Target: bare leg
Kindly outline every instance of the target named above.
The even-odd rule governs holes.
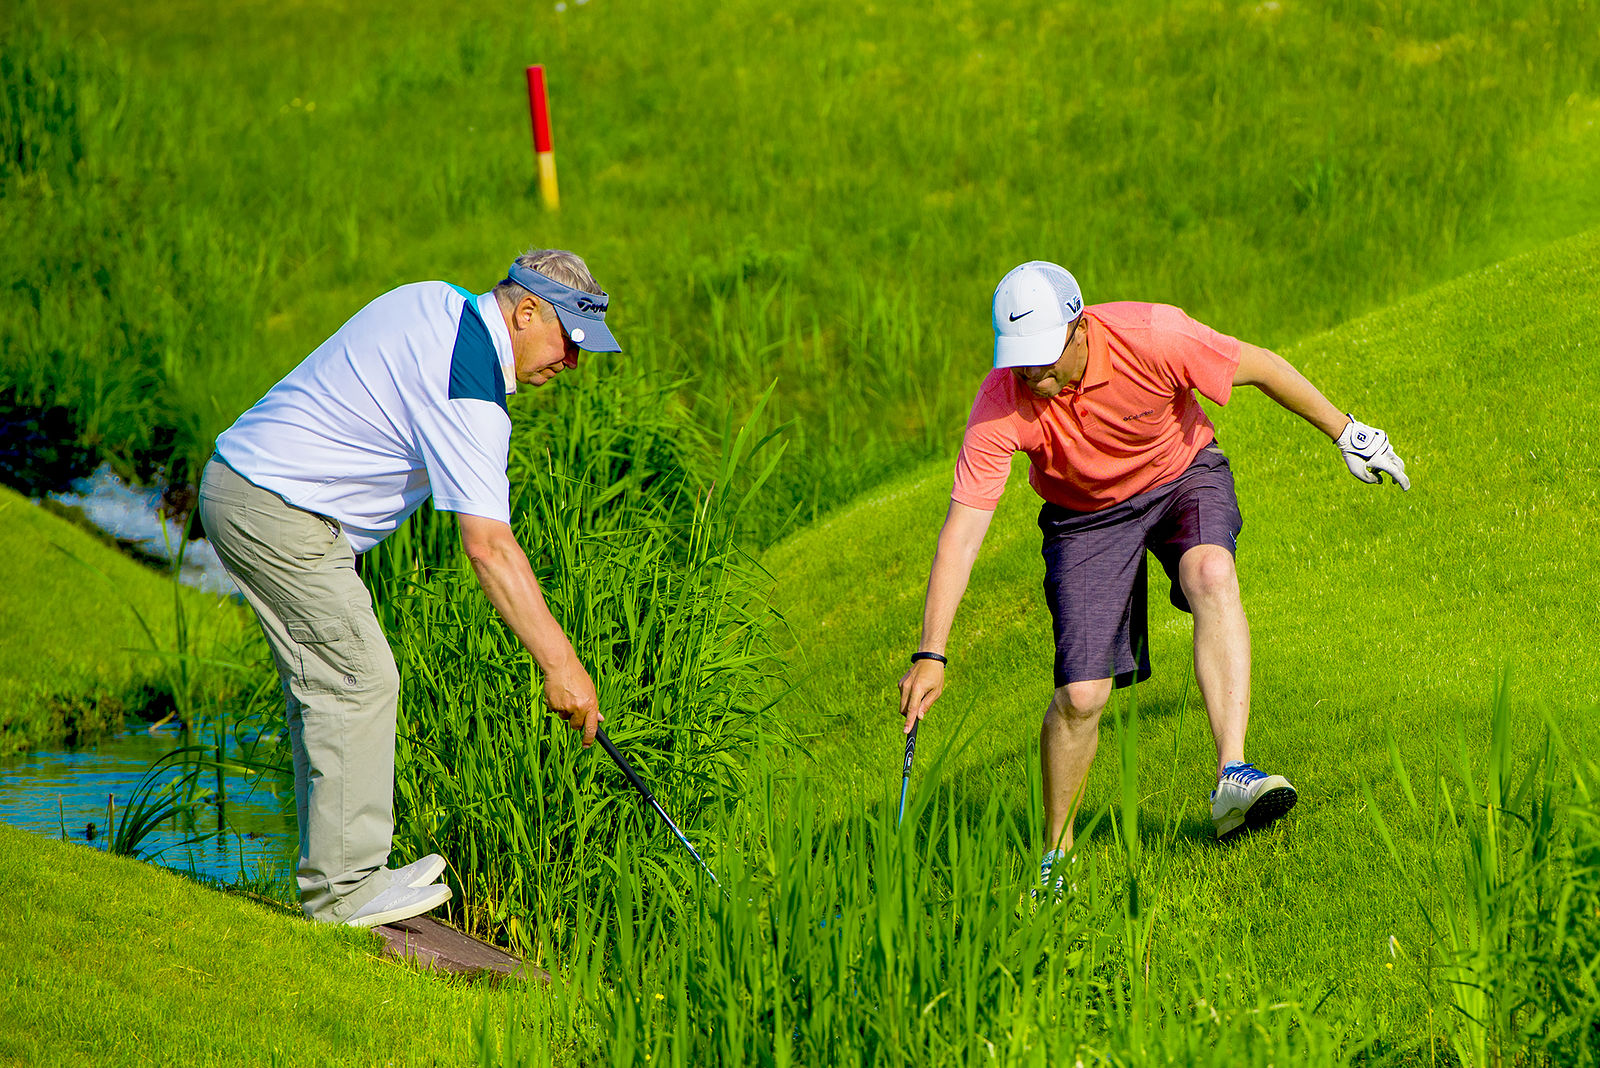
[[[1073,848],[1073,818],[1082,794],[1082,787],[1097,750],[1100,715],[1111,693],[1112,679],[1074,682],[1058,688],[1045,715],[1041,732],[1041,755],[1047,848],[1069,851]]]
[[[1179,566],[1179,581],[1193,613],[1195,672],[1218,752],[1218,777],[1226,763],[1243,760],[1250,701],[1250,635],[1242,604],[1233,555],[1221,546],[1199,545],[1182,554]]]

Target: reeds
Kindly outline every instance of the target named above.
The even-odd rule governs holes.
[[[685,859],[669,853],[645,862],[628,839],[619,841],[600,892],[578,895],[558,926],[540,921],[537,938],[558,975],[553,985],[512,996],[502,1015],[487,1011],[478,1033],[482,1064],[776,1065],[1007,1064],[1343,1064],[1592,1065],[1600,1001],[1595,992],[1600,871],[1592,766],[1570,764],[1555,739],[1520,770],[1511,766],[1512,721],[1503,689],[1497,694],[1486,778],[1476,774],[1464,743],[1459,776],[1442,776],[1435,789],[1434,838],[1423,850],[1397,848],[1388,820],[1377,821],[1426,911],[1434,946],[1393,943],[1403,969],[1410,960],[1441,1001],[1443,1035],[1386,1036],[1362,1015],[1324,1014],[1330,977],[1309,977],[1300,989],[1265,989],[1246,932],[1221,944],[1189,942],[1173,924],[1170,860],[1179,834],[1175,810],[1155,814],[1156,837],[1140,845],[1141,797],[1131,785],[1138,745],[1137,702],[1125,699],[1114,716],[1122,784],[1108,810],[1090,814],[1082,841],[1104,822],[1117,848],[1083,853],[1062,899],[1036,895],[1038,813],[1006,811],[1007,785],[978,776],[942,781],[952,745],[928,761],[904,823],[897,827],[893,753],[886,753],[883,797],[864,807],[840,807],[764,753],[746,800],[706,829],[727,894],[718,893]],[[1396,772],[1413,818],[1427,815],[1397,759]],[[1467,877],[1463,896],[1450,868],[1458,863]],[[1169,947],[1151,952],[1158,931]]]
[[[182,743],[153,762],[123,801],[119,812],[115,797],[108,798],[106,848],[113,853],[157,859],[144,848],[148,839],[169,823],[178,822],[191,837],[165,849],[179,848],[228,834],[229,777],[245,779],[249,795],[258,790],[285,797],[292,782],[275,674],[260,670],[266,660],[266,647],[258,631],[237,632],[234,617],[221,615],[222,601],[213,602],[211,618],[192,618],[194,593],[181,582],[188,540],[175,547],[168,582],[172,600],[170,633],[129,599],[125,602],[149,646],[142,651],[160,665],[157,674],[173,704],[169,717],[178,720]],[[92,564],[62,549],[86,573],[116,589],[109,576]],[[198,814],[209,807],[214,822],[204,830]]]
[[[1489,743],[1482,770],[1460,722],[1452,772],[1437,771],[1420,796],[1392,738],[1390,759],[1406,808],[1390,818],[1367,795],[1378,831],[1422,912],[1431,944],[1409,946],[1391,938],[1391,953],[1429,989],[1450,1050],[1465,1065],[1594,1065],[1600,1054],[1600,818],[1594,792],[1600,766],[1569,754],[1551,723],[1546,723],[1543,744],[1519,767],[1513,755],[1519,728],[1511,709],[1508,684],[1502,679],[1491,705]],[[1422,843],[1401,841],[1391,828],[1401,823],[1426,828],[1430,837]]]
[[[777,458],[772,439],[755,433],[761,405],[730,440],[713,480],[702,483],[681,468],[669,442],[652,437],[649,419],[623,433],[616,423],[587,421],[615,395],[592,389],[546,415],[537,437],[551,448],[514,460],[516,531],[538,574],[548,603],[595,680],[608,732],[690,834],[746,790],[746,756],[759,738],[778,739],[785,733],[769,713],[778,668],[768,637],[772,621],[765,597],[766,577],[736,544],[736,520],[769,475]],[[624,839],[646,857],[677,845],[640,812],[622,775],[544,709],[529,659],[479,591],[437,516],[407,540],[409,559],[435,558],[410,573],[394,571],[374,577],[404,680],[397,764],[397,848],[409,855],[437,851],[449,858],[463,924],[527,950],[532,945],[535,916],[555,925],[570,923],[573,898],[610,880],[611,854]],[[575,437],[589,447],[568,449]]]
[[[842,808],[782,771],[786,761],[763,759],[747,800],[710,829],[728,893],[720,894],[674,855],[643,864],[628,839],[620,842],[602,890],[572,900],[570,935],[539,926],[540,945],[568,944],[552,987],[514,996],[504,1019],[486,1018],[479,1033],[483,1064],[603,1063],[616,1065],[1189,1064],[1344,1063],[1365,1044],[1315,1016],[1291,991],[1269,1001],[1256,993],[1248,957],[1200,945],[1153,969],[1144,954],[1146,917],[1163,913],[1160,897],[1141,904],[1132,888],[1145,869],[1135,847],[1118,850],[1104,866],[1087,858],[1074,869],[1075,887],[1058,900],[1037,888],[1037,821],[1005,808],[1006,785],[980,778],[943,783],[948,747],[928,762],[901,826],[896,824],[897,792],[886,774],[882,799],[864,808]],[[1137,826],[1137,794],[1117,814]],[[1132,752],[1135,733],[1123,731],[1120,745]]]

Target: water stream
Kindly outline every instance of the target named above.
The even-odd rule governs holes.
[[[69,492],[49,494],[49,499],[57,505],[75,510],[91,525],[107,534],[138,555],[169,565],[176,559],[181,543],[181,529],[160,512],[161,494],[158,489],[141,489],[130,486],[114,473],[108,465],[103,464],[88,477],[75,479]],[[213,548],[204,540],[196,539],[183,548],[181,581],[206,591],[225,594],[237,594],[237,588],[225,571]]]
[[[183,744],[180,729],[174,724],[153,731],[143,726],[106,739],[98,745],[78,750],[30,753],[0,764],[0,821],[35,833],[105,848],[107,836],[108,798],[114,798],[118,819],[126,810],[130,795],[155,760]],[[226,830],[218,836],[215,805],[199,805],[191,822],[179,817],[148,836],[139,850],[140,858],[231,883],[247,876],[291,871],[297,842],[291,792],[287,801],[274,796],[264,776],[227,776]],[[178,776],[177,768],[165,773],[167,781]]]

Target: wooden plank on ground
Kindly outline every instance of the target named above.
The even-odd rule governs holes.
[[[384,940],[384,955],[412,961],[424,969],[460,975],[484,975],[497,978],[512,977],[548,982],[549,976],[543,970],[525,965],[521,960],[499,948],[474,938],[431,917],[419,916],[372,929]]]

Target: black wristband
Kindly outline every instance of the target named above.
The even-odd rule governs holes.
[[[947,665],[947,658],[943,655],[938,653],[927,651],[920,651],[912,654],[910,658],[913,663],[923,660],[933,660],[938,662],[942,665]]]

